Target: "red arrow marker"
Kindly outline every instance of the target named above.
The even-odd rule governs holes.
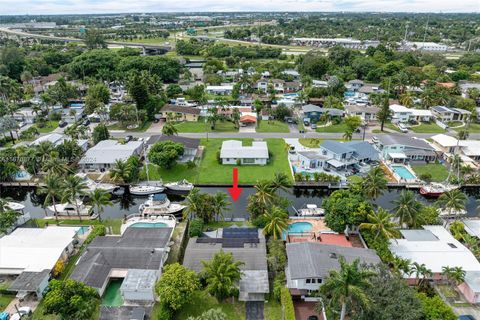
[[[232,177],[233,182],[233,186],[232,188],[228,188],[228,192],[229,192],[234,202],[236,202],[243,190],[243,189],[238,187],[238,168],[233,168]]]

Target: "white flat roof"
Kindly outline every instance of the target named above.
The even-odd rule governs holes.
[[[64,251],[72,242],[76,234],[80,227],[62,227],[50,226],[46,228],[19,228],[15,230],[10,234],[5,236],[0,239],[0,274],[18,274],[25,271],[39,272],[46,269],[51,270]]]
[[[222,86],[207,86],[206,90],[233,90],[233,85],[224,85]]]
[[[252,142],[252,146],[243,146],[242,141],[236,140],[225,140],[222,144],[220,155],[221,158],[264,158],[269,159],[267,143],[263,141],[256,141]]]
[[[434,273],[441,273],[444,266],[455,267],[461,267],[466,271],[480,271],[480,263],[470,251],[462,244],[458,241],[454,239],[452,235],[442,226],[423,226],[423,229],[431,232],[438,240],[428,241],[429,240],[411,241],[404,239],[391,239],[389,247],[393,254],[405,259],[409,259],[413,262],[423,264]]]
[[[432,112],[430,110],[420,109],[407,109],[413,114],[411,115],[418,116],[432,116]]]
[[[389,106],[389,109],[396,113],[397,112],[410,112],[411,114],[411,109],[408,108],[402,105],[394,104],[393,104]]]
[[[467,233],[478,238],[480,238],[480,220],[466,220],[462,221],[464,224],[464,228]]]
[[[444,147],[452,147],[457,145],[457,139],[451,136],[444,134],[439,134],[432,136],[431,139],[438,144]]]

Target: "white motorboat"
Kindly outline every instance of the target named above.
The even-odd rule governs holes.
[[[154,194],[149,196],[149,199],[144,203],[139,206],[139,212],[143,215],[173,214],[179,212],[187,206],[177,203],[171,203],[167,196],[164,194]]]
[[[465,209],[456,210],[444,209],[438,209],[439,217],[442,218],[448,219],[449,218],[456,218],[464,216],[468,213],[467,212]]]
[[[165,188],[166,186],[169,190],[176,191],[191,191],[194,187],[194,185],[186,180],[185,179],[180,181],[165,184]]]
[[[316,204],[308,204],[303,208],[299,209],[297,212],[298,216],[312,217],[315,216],[322,216],[325,214],[325,210],[323,208],[319,208]]]
[[[166,189],[162,186],[156,186],[144,185],[140,185],[138,186],[134,186],[129,188],[130,193],[134,195],[149,195],[163,192]]]
[[[420,194],[421,194],[426,197],[438,197],[445,193],[459,188],[461,186],[444,183],[435,183],[433,182],[428,184],[421,187],[420,190]]]
[[[88,205],[84,205],[82,201],[81,200],[77,200],[77,204],[67,203],[58,204],[50,206],[46,208],[55,214],[56,213],[59,215],[73,216],[74,215],[89,216],[92,210],[92,206]],[[77,205],[78,207],[78,213],[77,210]]]
[[[25,207],[26,206],[22,204],[17,202],[8,202],[6,206],[11,210],[16,211],[23,211],[23,210]]]
[[[109,193],[114,191],[117,187],[116,185],[112,184],[104,183],[100,183],[96,182],[88,177],[85,173],[77,173],[76,176],[80,178],[86,183],[88,192],[92,192],[97,189],[102,189]]]

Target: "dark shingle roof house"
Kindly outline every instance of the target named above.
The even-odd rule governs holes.
[[[146,142],[147,145],[152,145],[156,143],[156,142],[167,141],[173,141],[173,142],[182,144],[185,148],[196,149],[198,148],[200,144],[200,140],[199,139],[183,137],[174,135],[169,136],[165,135],[152,135]]]
[[[71,276],[72,279],[82,282],[96,289],[97,289],[101,295],[107,284],[112,270],[119,269],[125,270],[132,269],[155,270],[159,271],[162,267],[168,255],[167,247],[173,230],[172,228],[135,228],[131,227],[126,229],[122,236],[104,236],[95,238],[88,246],[83,254],[80,258]]]
[[[242,278],[239,283],[240,291],[239,299],[242,301],[264,301],[264,294],[269,292],[265,239],[260,229],[254,228],[246,228],[232,227],[220,229],[209,233],[205,233],[203,237],[194,237],[189,240],[185,253],[183,265],[188,268],[200,273],[203,269],[202,261],[210,261],[214,255],[222,250],[233,254],[235,260],[245,263],[240,267],[243,273]]]

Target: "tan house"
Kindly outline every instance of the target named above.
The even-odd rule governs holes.
[[[167,104],[161,109],[159,114],[155,116],[160,120],[191,121],[198,121],[200,113],[200,109],[194,107],[180,106],[173,105]]]

